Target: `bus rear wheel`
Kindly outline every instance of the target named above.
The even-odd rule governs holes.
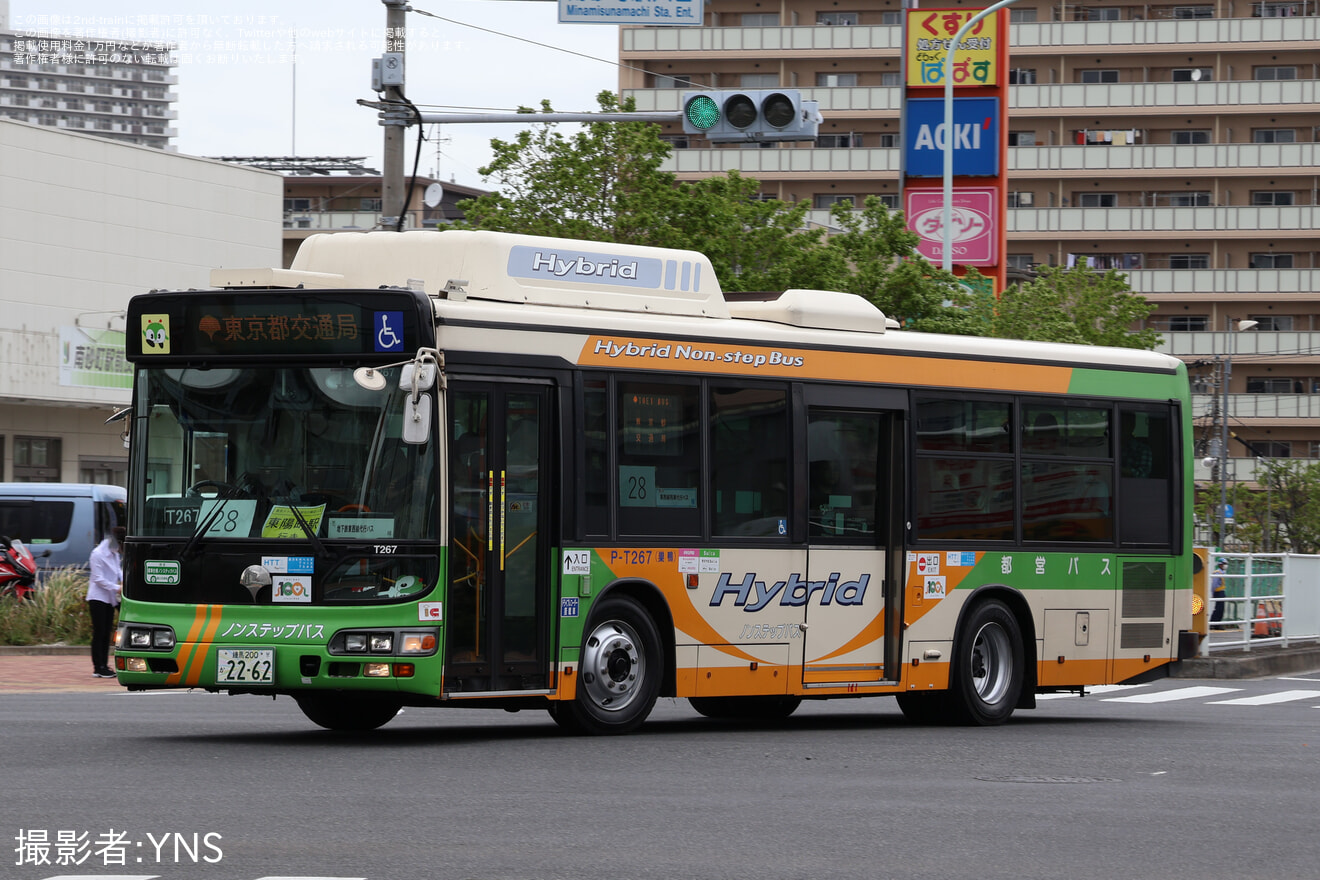
[[[801,705],[801,697],[792,696],[765,695],[761,696],[731,697],[691,697],[689,701],[693,709],[705,717],[721,719],[740,719],[762,721],[782,720],[790,716]]]
[[[1024,652],[1020,627],[1014,615],[1002,602],[992,599],[975,606],[959,631],[951,673],[948,707],[951,722],[969,725],[991,726],[1004,723],[1012,714],[1021,694],[1024,678]]]
[[[632,599],[611,597],[603,600],[593,609],[581,651],[575,700],[552,704],[550,711],[556,722],[567,731],[594,735],[626,733],[640,726],[651,712],[659,692],[663,663],[658,631],[647,612]]]
[[[390,697],[336,693],[300,696],[295,698],[300,709],[309,720],[321,727],[337,731],[367,731],[379,728],[394,718],[402,707],[401,701]]]

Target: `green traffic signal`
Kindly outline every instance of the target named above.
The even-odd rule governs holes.
[[[718,104],[710,97],[706,95],[697,95],[688,101],[685,108],[685,114],[688,121],[695,127],[703,131],[708,130],[720,121],[720,110]]]

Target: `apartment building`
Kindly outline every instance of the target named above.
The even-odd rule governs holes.
[[[1157,306],[1150,322],[1165,336],[1163,349],[1192,363],[1199,440],[1207,446],[1219,413],[1226,410],[1231,433],[1229,478],[1249,479],[1260,457],[1320,458],[1320,25],[1316,0],[1167,2],[1021,0],[1010,7],[1008,260],[1010,269],[1082,264],[1125,271],[1132,286]],[[676,149],[668,167],[684,180],[739,169],[773,196],[812,203],[811,221],[828,225],[831,204],[877,194],[894,208],[899,204],[903,0],[708,0],[702,28],[622,28],[620,88],[643,110],[678,111],[682,93],[694,87],[794,87],[819,104],[824,120],[815,144],[713,145],[683,135],[677,122],[666,129]],[[1214,406],[1223,375],[1230,375],[1226,409]],[[989,3],[923,3],[930,8],[979,8]],[[1210,478],[1209,466],[1199,465],[1198,478]]]
[[[0,0],[0,117],[167,150],[178,131],[171,124],[178,114],[170,105],[176,100],[172,87],[177,83],[171,46],[128,39],[104,39],[74,32],[61,32],[58,27],[32,30],[9,30],[8,0]],[[59,16],[44,16],[40,19],[59,21]]]

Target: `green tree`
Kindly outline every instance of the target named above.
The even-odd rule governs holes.
[[[1254,494],[1252,517],[1256,522],[1265,522],[1267,516],[1272,516],[1279,533],[1279,546],[1270,549],[1288,549],[1293,553],[1308,554],[1320,553],[1320,463],[1308,463],[1276,458],[1261,459],[1257,473],[1257,477],[1263,488]]]
[[[889,317],[896,319],[907,329],[980,336],[978,325],[966,308],[971,299],[955,276],[935,267],[915,252],[919,237],[906,228],[903,213],[889,211],[877,196],[866,196],[860,211],[854,211],[850,202],[837,203],[831,207],[832,219],[842,231],[829,239],[828,245],[841,254],[850,271],[840,288],[867,298]]]
[[[497,191],[459,203],[467,219],[456,226],[548,236],[649,245],[666,225],[674,196],[674,175],[659,170],[671,147],[657,136],[657,125],[640,121],[635,123],[591,122],[567,137],[553,124],[543,124],[519,132],[512,141],[491,140],[494,159],[479,172],[496,183]],[[630,111],[635,108],[631,99],[621,105],[613,94],[605,90],[597,96],[601,112]],[[549,101],[542,101],[541,111],[551,112]]]
[[[1149,316],[1155,307],[1140,295],[1132,293],[1125,274],[1112,269],[1102,273],[1079,265],[1071,268],[1042,266],[1036,279],[1007,288],[997,301],[979,301],[973,308],[987,335],[1004,338],[1103,345],[1151,350],[1161,342],[1160,334],[1149,328],[1132,332],[1132,325]]]

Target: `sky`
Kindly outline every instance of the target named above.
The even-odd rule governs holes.
[[[9,28],[175,44],[176,146],[179,152],[202,156],[363,156],[369,166],[380,171],[383,133],[375,111],[355,103],[377,97],[371,89],[371,60],[384,52],[386,7],[378,0],[9,0]],[[556,111],[594,110],[597,92],[617,89],[618,25],[557,23],[557,3],[519,0],[410,0],[413,7],[453,21],[443,21],[409,11],[406,94],[424,113],[452,109],[505,112],[549,99]],[[513,124],[451,124],[426,127],[419,172],[471,186],[486,186],[477,169],[490,160],[490,138],[513,139],[520,127]],[[410,127],[407,142],[408,169],[416,147],[416,127]]]

